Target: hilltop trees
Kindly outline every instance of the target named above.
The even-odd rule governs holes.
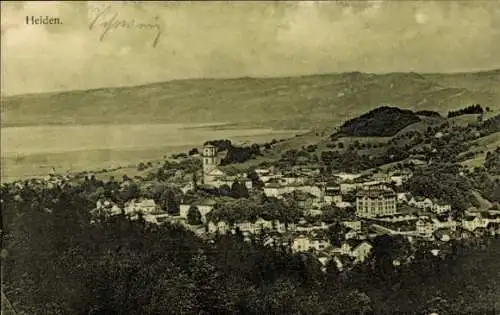
[[[484,111],[481,105],[477,104],[473,105],[472,105],[465,108],[454,111],[449,111],[447,117],[450,118],[459,116],[463,115],[472,114],[482,114],[485,112]]]
[[[409,125],[420,121],[420,118],[410,110],[403,110],[396,107],[382,106],[371,111],[356,118],[346,121],[341,128],[341,133],[350,136],[364,137],[368,136],[379,137],[393,136],[399,131]]]

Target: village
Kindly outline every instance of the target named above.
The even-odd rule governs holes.
[[[382,235],[404,238],[411,244],[427,243],[430,252],[437,257],[443,254],[451,240],[477,238],[500,235],[500,210],[470,208],[463,215],[457,216],[451,206],[439,200],[432,200],[424,196],[413,196],[409,193],[394,190],[402,186],[412,175],[411,171],[401,171],[386,173],[377,173],[370,175],[338,173],[328,178],[322,175],[320,170],[311,166],[294,168],[286,171],[272,167],[255,169],[260,184],[257,188],[245,173],[228,175],[220,167],[220,158],[215,146],[206,144],[200,154],[194,157],[202,160],[202,177],[194,182],[179,181],[183,193],[192,197],[183,199],[179,206],[179,213],[174,215],[162,210],[153,199],[130,200],[121,208],[109,200],[99,200],[93,213],[108,216],[124,214],[135,220],[140,218],[153,224],[173,223],[181,225],[209,242],[214,242],[219,235],[241,235],[243,240],[249,242],[259,238],[266,246],[286,248],[294,252],[307,252],[313,254],[324,267],[333,261],[339,270],[345,270],[365,261],[373,249],[372,239]],[[234,184],[242,185],[249,196],[236,200],[232,198],[197,194],[192,191],[203,187],[216,189]],[[272,200],[289,209],[283,209],[284,215],[274,217],[258,211],[247,205],[263,199]],[[392,261],[395,266],[412,259],[413,253],[409,250],[404,256]],[[235,207],[247,213],[237,215],[230,211]],[[226,206],[233,203],[233,208]]]

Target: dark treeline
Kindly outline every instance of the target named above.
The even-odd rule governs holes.
[[[454,111],[449,111],[447,116],[448,118],[455,117],[463,115],[472,114],[483,114],[484,112],[484,110],[481,105],[477,104],[473,105],[472,105],[465,108]]]
[[[413,246],[403,240],[392,241],[382,237],[374,240],[374,254],[371,259],[349,271],[338,271],[334,263],[328,264],[326,273],[320,272],[320,263],[309,254],[292,254],[286,245],[275,244],[275,248],[263,247],[265,235],[255,235],[251,242],[244,242],[241,234],[217,237],[214,242],[205,243],[180,226],[167,224],[160,226],[152,225],[142,220],[132,221],[124,215],[109,217],[92,217],[89,211],[94,205],[92,184],[50,188],[6,185],[2,187],[2,212],[4,228],[3,274],[3,291],[19,314],[374,314],[384,314],[396,312],[420,314],[431,309],[447,307],[445,314],[455,314],[466,307],[475,307],[485,314],[494,304],[495,286],[490,285],[495,265],[487,255],[497,255],[500,251],[497,240],[486,253],[476,251],[477,243],[458,243],[450,247],[452,255],[443,260],[429,254],[428,248],[422,244],[413,264],[397,269],[389,263]],[[467,249],[474,264],[461,263],[458,254]],[[475,268],[477,260],[481,262],[481,274]]]
[[[415,112],[416,115],[421,116],[431,117],[438,118],[442,118],[442,117],[438,112],[427,110],[421,110],[423,111],[419,111]]]

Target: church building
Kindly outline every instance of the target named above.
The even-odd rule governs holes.
[[[227,174],[222,170],[219,167],[221,160],[218,154],[216,147],[210,144],[206,144],[208,145],[204,145],[202,153],[203,171],[203,177],[202,175],[203,184],[212,186],[216,187],[220,187],[224,185],[231,187],[234,182],[238,182],[244,184],[248,189],[252,189],[252,181],[248,178],[246,173],[241,173],[234,176],[231,176]]]

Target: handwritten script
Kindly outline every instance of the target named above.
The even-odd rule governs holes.
[[[162,29],[160,23],[145,23],[139,22],[134,19],[124,19],[120,18],[119,13],[112,10],[111,5],[103,7],[96,7],[92,9],[96,14],[89,24],[89,30],[100,29],[101,31],[99,39],[102,41],[111,33],[119,29],[135,29],[149,31],[153,34],[152,46],[155,47],[158,45],[162,33]],[[158,21],[158,15],[153,18]]]

